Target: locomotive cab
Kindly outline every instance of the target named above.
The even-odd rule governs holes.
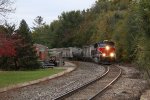
[[[99,58],[100,62],[114,62],[116,59],[116,54],[115,50],[116,52],[115,47],[115,43],[111,41],[105,41],[97,43],[97,45],[95,45],[95,46],[97,50],[98,53],[99,51]]]

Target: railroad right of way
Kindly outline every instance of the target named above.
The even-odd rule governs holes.
[[[70,73],[57,78],[36,84],[20,88],[8,91],[1,93],[0,94],[0,100],[52,100],[58,96],[68,91],[72,90],[77,87],[93,79],[98,76],[102,75],[105,71],[105,68],[102,66],[97,64],[86,62],[76,62],[74,63],[78,66],[76,70]],[[70,66],[69,64],[68,68]]]
[[[60,96],[54,100],[63,100],[61,99],[70,100],[95,100],[97,98],[101,98],[98,96],[105,92],[105,90],[120,77],[122,72],[122,69],[117,67],[118,66],[113,65],[111,66],[105,66],[107,70],[106,71],[104,74],[85,84],[84,84],[81,86],[69,92],[64,94],[61,96]]]
[[[76,62],[74,63],[78,66],[76,70],[72,72],[57,78],[43,82],[28,86],[12,90],[1,93],[0,94],[0,100],[53,100],[59,96],[84,84],[94,79],[99,76],[103,75],[106,70],[105,69],[106,66],[96,64],[88,62]],[[139,77],[140,75],[139,71],[134,68],[136,67],[134,67],[115,65],[123,69],[122,75],[119,79],[119,80],[115,82],[116,83],[108,87],[110,88],[104,92],[101,96],[95,99],[98,100],[140,100],[140,97],[142,93],[145,89],[147,85],[147,84],[144,80]],[[69,66],[65,66],[67,67],[71,66],[70,64]],[[113,65],[109,67],[114,67]],[[108,79],[103,80],[109,80],[109,76]],[[113,71],[115,72],[115,68]],[[80,98],[77,99],[80,100]]]

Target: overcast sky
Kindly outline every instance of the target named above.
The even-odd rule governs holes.
[[[57,19],[58,15],[62,15],[60,14],[64,11],[67,12],[65,11],[77,10],[81,10],[89,8],[94,4],[96,0],[15,0],[15,4],[16,10],[14,14],[9,15],[9,20],[11,20],[11,22],[15,22],[15,23],[19,24],[21,19],[25,19],[29,26],[32,27],[33,25],[33,20],[38,16],[42,16],[46,22],[48,24],[54,20]]]

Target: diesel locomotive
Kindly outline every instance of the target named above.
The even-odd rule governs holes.
[[[104,41],[96,43],[95,45],[94,43],[94,50],[91,51],[93,60],[97,63],[110,62],[114,62],[116,59],[116,52],[115,43],[111,41],[105,40]]]

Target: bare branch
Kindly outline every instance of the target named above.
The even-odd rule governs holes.
[[[4,16],[8,13],[11,13],[15,11],[15,10],[11,5],[14,3],[10,0],[0,0],[0,15],[4,17],[6,17]]]

